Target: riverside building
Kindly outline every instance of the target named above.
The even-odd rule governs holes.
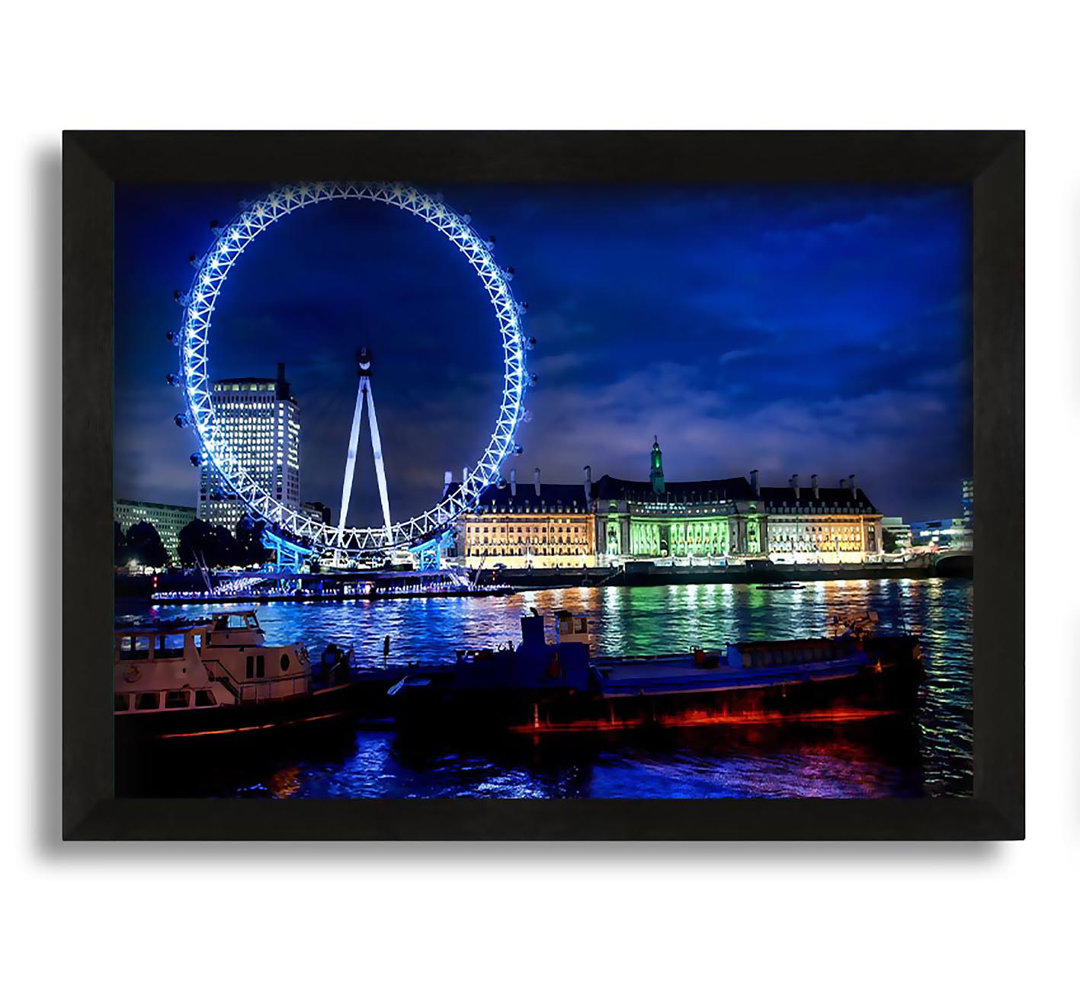
[[[776,563],[859,562],[881,555],[881,515],[851,477],[835,487],[821,487],[815,474],[808,488],[801,488],[797,474],[786,487],[762,487],[756,469],[748,477],[676,483],[665,480],[659,443],[654,439],[650,459],[649,481],[628,481],[605,476],[596,483],[596,503],[598,562],[604,566],[639,560],[666,560],[718,564],[768,559]]]
[[[883,552],[890,554],[903,554],[912,547],[912,531],[910,525],[906,524],[901,516],[887,516],[882,518],[881,524]]]
[[[770,559],[777,563],[856,563],[879,557],[882,551],[881,514],[857,485],[855,476],[840,480],[839,487],[820,487],[817,475],[811,476],[810,489],[799,486],[799,476],[791,476],[788,487],[761,487],[759,494],[764,503],[766,546]]]
[[[600,565],[618,565],[628,560],[678,559],[723,562],[730,554],[761,555],[762,538],[760,504],[747,481],[741,477],[709,481],[667,482],[663,471],[662,452],[655,438],[650,457],[649,481],[628,481],[604,475],[596,484],[594,504],[596,515],[598,559]]]
[[[324,504],[318,501],[304,501],[301,505],[301,509],[306,515],[327,525],[332,524],[332,513],[330,508]]]
[[[475,511],[460,517],[456,548],[468,567],[545,568],[615,567],[638,561],[691,565],[739,563],[768,560],[778,564],[853,563],[880,559],[882,551],[881,515],[851,475],[836,487],[821,487],[815,474],[804,488],[795,475],[786,487],[761,487],[756,469],[747,477],[687,482],[667,482],[659,442],[653,439],[648,480],[630,481],[605,475],[595,482],[587,465],[582,486],[541,484],[538,469],[531,487],[520,487],[513,472],[509,483],[485,490]],[[447,473],[446,490],[454,489]]]
[[[286,506],[295,509],[300,509],[300,432],[299,405],[291,395],[284,364],[279,363],[277,377],[233,378],[215,380],[211,388],[215,422],[223,428],[227,441],[243,458],[244,466],[264,490]],[[201,465],[197,515],[201,520],[233,531],[246,510],[210,461]]]
[[[475,512],[463,514],[458,522],[457,546],[467,568],[588,568],[596,565],[595,518],[591,510],[588,478],[583,485],[541,484],[540,470],[536,468],[532,485],[518,486],[514,470],[508,483],[488,488],[481,494]],[[446,490],[452,489],[454,484],[447,483]]]
[[[974,490],[973,479],[964,479],[961,484],[961,517],[916,521],[911,523],[911,543],[913,547],[934,551],[949,550],[969,551],[973,549],[973,524]]]
[[[135,524],[145,522],[154,526],[173,565],[179,565],[178,546],[178,538],[180,531],[196,517],[196,508],[187,506],[166,504],[120,499],[115,499],[114,504],[114,519],[125,532]]]

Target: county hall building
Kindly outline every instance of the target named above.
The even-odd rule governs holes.
[[[588,465],[581,485],[542,484],[538,469],[530,486],[520,487],[513,472],[509,483],[491,487],[482,494],[475,510],[459,519],[457,547],[468,567],[549,568],[614,567],[636,561],[740,563],[766,559],[776,563],[853,563],[879,557],[881,552],[881,515],[851,476],[837,487],[822,487],[814,475],[806,487],[793,475],[785,487],[761,487],[756,470],[746,477],[678,483],[665,481],[660,444],[653,440],[648,480],[633,481],[604,476],[593,483]]]

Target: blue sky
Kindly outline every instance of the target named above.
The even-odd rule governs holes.
[[[971,474],[970,198],[967,188],[557,186],[447,186],[440,188],[448,204],[471,215],[480,234],[496,236],[495,257],[516,270],[513,291],[530,304],[525,330],[539,342],[528,363],[540,378],[526,402],[534,417],[518,434],[526,453],[510,463],[526,481],[538,465],[546,482],[579,482],[586,463],[594,474],[645,479],[653,434],[661,441],[668,480],[722,478],[760,468],[764,484],[785,484],[792,472],[832,483],[852,473],[882,511],[915,519],[959,515],[960,479]],[[427,507],[441,490],[443,471],[473,464],[485,445],[498,408],[502,364],[497,325],[485,293],[465,259],[438,232],[393,207],[333,202],[292,214],[258,238],[231,273],[215,312],[210,348],[212,377],[271,375],[282,360],[302,409],[302,496],[337,507],[355,390],[354,353],[368,345],[375,358],[374,390],[395,521]],[[181,399],[164,381],[177,362],[164,334],[180,322],[172,294],[192,280],[187,255],[207,249],[210,219],[225,220],[260,189],[213,187],[119,189],[116,204],[116,489],[118,496],[194,505],[198,476],[188,461],[195,438],[172,423]],[[380,522],[370,449],[358,465],[350,522]]]

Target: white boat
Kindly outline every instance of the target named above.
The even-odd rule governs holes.
[[[255,732],[345,718],[353,708],[356,689],[349,676],[352,651],[330,644],[314,665],[303,642],[268,647],[254,609],[220,611],[205,619],[116,628],[114,652],[114,716],[119,740],[172,739]]]

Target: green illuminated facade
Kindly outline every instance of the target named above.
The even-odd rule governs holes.
[[[466,565],[479,566],[488,560],[497,565],[554,568],[621,565],[627,562],[667,560],[718,564],[766,560],[779,564],[848,563],[877,558],[881,553],[881,515],[850,477],[835,487],[819,487],[816,474],[808,487],[799,487],[798,476],[792,476],[787,487],[761,487],[756,469],[747,477],[676,483],[666,481],[660,445],[653,440],[648,481],[631,481],[605,476],[593,484],[589,465],[582,486],[541,484],[538,469],[532,489],[518,490],[513,472],[510,483],[488,489],[478,509],[462,517],[459,528]]]
[[[605,566],[631,560],[674,560],[743,561],[757,558],[789,563],[862,561],[880,553],[880,514],[850,478],[836,488],[820,488],[814,475],[811,487],[800,489],[795,475],[787,488],[760,487],[756,470],[747,477],[673,484],[665,480],[660,445],[653,441],[648,482],[620,480],[605,475],[596,484],[592,499],[596,518],[597,562]]]

